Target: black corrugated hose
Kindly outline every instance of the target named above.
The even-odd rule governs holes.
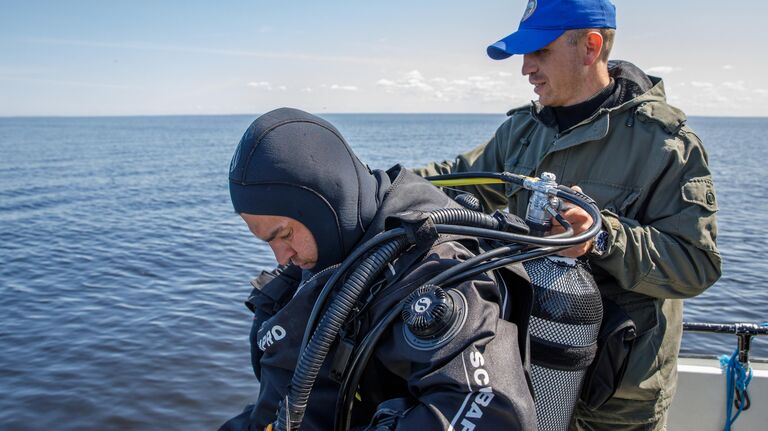
[[[281,403],[280,410],[276,423],[278,431],[292,431],[298,429],[302,421],[309,397],[316,378],[327,355],[342,326],[350,314],[356,303],[358,298],[367,286],[379,275],[386,265],[400,254],[407,244],[406,238],[401,237],[384,244],[368,257],[364,259],[344,283],[320,321],[306,348],[302,353],[291,381],[287,402]]]

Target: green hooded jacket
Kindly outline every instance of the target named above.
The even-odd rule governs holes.
[[[617,423],[634,423],[657,420],[667,409],[676,388],[676,361],[682,333],[682,299],[700,294],[721,276],[721,259],[716,246],[716,220],[717,202],[705,151],[698,136],[688,127],[683,112],[667,104],[662,79],[646,76],[631,63],[619,62],[611,65],[610,74],[616,80],[624,79],[628,93],[617,106],[600,109],[587,119],[562,132],[540,117],[541,106],[535,103],[509,111],[508,118],[498,129],[490,141],[450,161],[435,163],[413,171],[423,176],[472,171],[509,172],[537,177],[544,172],[555,173],[560,184],[581,186],[585,193],[595,199],[602,211],[605,229],[610,235],[608,252],[599,257],[586,255],[602,294],[620,305],[636,322],[638,336],[623,383],[612,400],[596,412],[577,410],[577,415]],[[529,192],[513,186],[482,185],[463,188],[480,197],[485,209],[492,210],[508,205],[510,212],[525,216]],[[631,81],[641,75],[645,83]]]

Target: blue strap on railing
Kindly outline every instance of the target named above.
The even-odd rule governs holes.
[[[748,397],[746,393],[747,388],[752,378],[752,370],[750,367],[746,368],[738,359],[738,348],[730,357],[726,355],[721,355],[720,360],[721,368],[726,372],[726,412],[727,410],[726,422],[723,431],[731,431],[731,427],[743,410],[747,401]],[[733,415],[734,399],[734,395],[738,392],[738,411]]]

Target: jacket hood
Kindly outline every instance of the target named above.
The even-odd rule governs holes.
[[[627,61],[614,60],[609,62],[609,74],[623,87],[621,96],[617,105],[606,110],[610,112],[619,112],[634,109],[638,118],[644,121],[651,121],[657,123],[669,133],[673,133],[681,127],[688,120],[683,111],[666,103],[666,96],[663,82],[661,78],[647,75],[638,67]]]
[[[655,84],[652,79],[655,79],[656,83],[661,82],[660,78],[652,78],[647,75],[639,68],[630,62],[618,60],[613,60],[608,62],[608,69],[610,77],[616,81],[620,93],[616,104],[617,106],[644,94],[653,88]],[[663,96],[663,88],[662,90],[662,98]]]
[[[274,215],[292,218],[302,223],[312,232],[318,247],[318,261],[313,273],[341,261],[360,240],[377,211],[379,183],[375,174],[357,158],[336,128],[321,118],[297,109],[281,108],[265,114],[255,120],[246,131],[240,141],[231,161],[229,179],[231,201],[236,212],[257,215]]]

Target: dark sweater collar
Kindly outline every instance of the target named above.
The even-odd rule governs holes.
[[[611,78],[609,84],[596,94],[587,100],[574,105],[549,108],[552,112],[559,131],[563,131],[570,128],[591,116],[595,112],[613,95],[616,88],[616,81]]]

